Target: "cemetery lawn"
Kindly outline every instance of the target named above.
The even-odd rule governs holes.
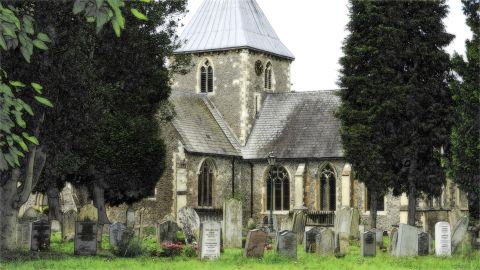
[[[438,269],[480,269],[480,253],[476,252],[466,255],[457,255],[450,258],[442,258],[431,256],[407,258],[394,258],[387,253],[377,250],[377,257],[360,257],[358,242],[352,242],[349,254],[343,258],[327,257],[319,257],[314,254],[306,254],[298,245],[298,259],[292,261],[275,255],[273,251],[266,251],[263,259],[244,258],[242,249],[226,249],[218,261],[200,261],[196,258],[189,258],[182,255],[174,258],[150,257],[147,252],[144,256],[133,258],[122,258],[116,257],[108,250],[102,250],[94,257],[79,257],[73,255],[73,242],[61,243],[58,234],[52,235],[51,250],[47,252],[35,252],[29,253],[25,252],[12,254],[7,261],[0,262],[0,270],[22,270],[59,269],[63,270],[70,269],[110,269],[121,270],[140,269],[144,270],[155,269],[178,269],[182,270],[199,269],[213,270],[218,269],[267,269],[271,270],[282,269],[336,269],[340,270],[361,269],[377,270],[392,269],[423,269],[427,270]],[[151,238],[144,241],[147,249],[156,247],[155,241]],[[108,242],[105,237],[103,246],[108,248]]]

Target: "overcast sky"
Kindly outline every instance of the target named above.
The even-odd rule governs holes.
[[[338,88],[337,82],[340,68],[338,61],[342,54],[341,47],[343,41],[347,34],[345,29],[348,21],[348,10],[347,6],[348,0],[257,0],[257,1],[281,40],[292,52],[296,58],[292,65],[291,76],[293,85],[292,89],[298,91],[321,90],[334,89]],[[471,38],[471,33],[465,22],[465,17],[462,12],[461,0],[448,0],[450,11],[449,15],[444,22],[449,33],[453,34],[457,37],[447,49],[451,53],[455,51],[464,54],[464,43],[467,38]],[[183,20],[184,25],[188,22],[204,0],[189,0],[188,8],[189,12]],[[182,27],[178,31],[181,33]]]

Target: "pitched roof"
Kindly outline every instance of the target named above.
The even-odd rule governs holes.
[[[243,159],[264,159],[271,151],[278,158],[343,158],[343,152],[339,134],[340,122],[333,114],[340,104],[340,99],[335,95],[335,91],[316,91],[314,92],[296,92],[276,94],[268,94],[262,106],[260,113],[245,147],[242,151]]]
[[[180,37],[185,43],[175,53],[214,51],[230,49],[247,48],[261,51],[293,60],[294,56],[280,40],[263,12],[255,0],[205,0],[184,30]]]

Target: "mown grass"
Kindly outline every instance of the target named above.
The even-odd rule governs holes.
[[[145,256],[134,258],[120,258],[113,256],[109,250],[102,250],[96,257],[79,257],[73,255],[73,242],[61,243],[59,235],[53,235],[50,252],[17,253],[8,261],[0,264],[0,269],[13,269],[17,270],[30,269],[62,269],[140,269],[144,270],[155,269],[178,269],[182,270],[199,269],[211,270],[218,269],[317,269],[337,269],[341,270],[360,269],[376,270],[393,269],[423,269],[427,270],[436,269],[480,269],[480,253],[472,253],[468,255],[458,255],[448,258],[442,258],[433,256],[404,258],[391,257],[387,252],[377,250],[377,257],[362,257],[358,254],[360,250],[357,242],[353,242],[349,254],[343,258],[329,257],[319,257],[314,254],[304,253],[299,245],[297,260],[291,260],[278,256],[272,251],[267,251],[263,259],[244,258],[242,249],[227,249],[218,261],[201,261],[196,258],[188,258],[184,256],[180,256],[173,258],[163,258],[147,256],[151,250],[158,248],[152,236],[144,241],[147,251]],[[105,237],[103,246],[108,248],[108,241]]]

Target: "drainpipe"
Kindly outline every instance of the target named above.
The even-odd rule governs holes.
[[[254,170],[254,165],[251,161],[250,163],[250,172],[251,170],[250,177],[250,193],[251,191],[250,198],[250,217],[253,218],[253,201],[254,197],[253,192],[253,188]]]
[[[235,179],[234,181],[235,177],[235,157],[233,157],[232,160],[232,180],[231,182],[232,186],[231,191],[232,189],[232,199],[235,195]]]

